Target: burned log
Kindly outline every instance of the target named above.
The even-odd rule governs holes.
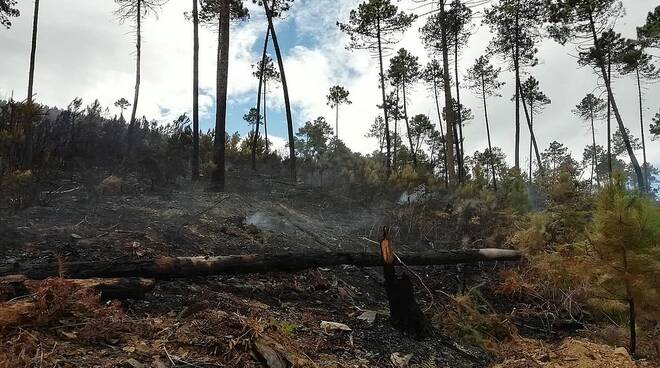
[[[155,285],[155,280],[142,278],[134,278],[129,278],[84,279],[66,279],[68,283],[73,284],[80,288],[85,288],[92,289],[97,292],[101,301],[120,299],[136,299],[140,298],[147,292],[153,289]],[[31,280],[24,276],[20,275],[11,275],[13,276],[0,277],[0,302],[22,297],[30,294],[30,290],[36,290],[44,281]]]
[[[383,259],[379,253],[349,252],[310,252],[305,253],[259,254],[220,256],[214,257],[162,257],[154,259],[134,260],[90,261],[80,261],[44,264],[25,264],[15,263],[0,267],[0,276],[21,275],[31,279],[42,279],[59,276],[76,279],[137,277],[154,278],[181,278],[201,276],[277,272],[291,272],[320,267],[328,267],[344,265],[352,265],[362,267],[379,267],[383,265]],[[397,255],[407,266],[443,265],[489,261],[516,261],[520,259],[520,253],[514,250],[492,249],[476,249],[472,250],[446,251],[401,254]],[[399,265],[398,259],[392,263]]]

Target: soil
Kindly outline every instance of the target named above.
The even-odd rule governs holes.
[[[44,322],[27,322],[23,325],[0,327],[0,366],[69,367],[367,367],[483,367],[496,363],[497,358],[482,349],[461,344],[437,329],[421,342],[401,334],[390,325],[381,269],[345,266],[294,273],[277,273],[158,281],[154,290],[138,300],[124,300],[115,312],[116,303],[88,302],[64,295],[63,305],[85,306],[86,313],[64,313]],[[0,258],[8,262],[51,262],[59,260],[114,260],[177,256],[223,255],[257,253],[302,252],[309,250],[378,250],[376,244],[383,225],[393,225],[393,214],[401,205],[388,201],[368,206],[348,197],[269,176],[235,173],[226,193],[205,192],[205,183],[170,185],[152,191],[136,181],[126,180],[120,192],[101,195],[99,188],[84,188],[73,178],[60,184],[62,194],[53,194],[46,206],[35,206],[16,212],[0,211]],[[486,285],[503,265],[469,267],[415,267],[413,279],[421,308],[430,317],[443,313],[448,295],[456,293],[465,285]],[[395,248],[410,251],[444,247],[456,241],[475,243],[447,230],[431,242],[423,237],[409,237],[400,222],[399,238],[394,239]],[[322,320],[347,325],[351,331],[321,329]],[[612,356],[597,349],[596,360],[609,368]],[[501,367],[536,367],[536,357],[527,365],[506,361]],[[31,311],[41,316],[51,312],[53,301],[47,301],[43,310]],[[541,367],[595,367],[600,365],[547,365],[540,360]],[[366,311],[375,311],[374,322],[358,318]],[[520,350],[544,350],[530,343]],[[38,298],[44,290],[36,290],[31,298]],[[611,367],[633,367],[626,362]],[[556,354],[559,360],[568,355]]]

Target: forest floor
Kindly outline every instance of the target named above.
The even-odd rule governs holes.
[[[18,300],[0,301],[0,367],[263,367],[482,367],[486,366],[509,367],[653,367],[652,362],[633,362],[624,350],[580,338],[558,335],[549,340],[531,336],[500,340],[497,354],[450,339],[440,328],[422,342],[402,335],[390,325],[381,269],[346,266],[297,272],[158,280],[154,290],[137,299],[108,303],[98,301],[94,295],[56,279],[46,281],[27,296],[36,302],[23,324],[2,326],[2,311]],[[57,261],[143,259],[164,256],[205,256],[255,253],[303,252],[307,250],[327,250],[378,251],[377,241],[383,224],[392,225],[394,212],[400,206],[392,202],[366,207],[346,197],[267,176],[237,175],[225,194],[204,192],[204,184],[166,187],[151,191],[142,186],[125,184],[121,190],[84,186],[75,177],[61,183],[60,194],[53,195],[47,206],[35,206],[16,212],[0,212],[0,259],[8,263],[48,263]],[[417,300],[436,326],[450,300],[446,297],[460,292],[461,284],[484,289],[485,297],[496,299],[487,289],[503,265],[473,265],[469,272],[455,266],[415,267]],[[460,234],[448,231],[445,238],[433,242],[405,239],[395,240],[395,250],[423,250],[461,240]],[[509,314],[515,305],[494,302],[500,313]],[[343,324],[326,326],[323,321]]]

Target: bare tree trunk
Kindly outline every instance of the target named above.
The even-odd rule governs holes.
[[[643,116],[643,104],[640,75],[639,72],[639,68],[636,69],[636,75],[638,91],[639,103],[640,128],[641,134],[641,138],[643,154],[643,165],[645,188],[647,193],[651,192],[650,191],[650,182],[648,166],[646,153],[645,138],[645,132]]]
[[[454,55],[455,56],[454,60],[455,82],[457,101],[458,104],[456,120],[457,120],[459,137],[457,142],[460,142],[460,148],[458,153],[460,165],[459,168],[459,178],[460,182],[464,182],[466,176],[464,164],[465,155],[464,154],[464,138],[462,128],[463,123],[461,101],[460,96],[460,92],[458,68],[458,33],[455,34]]]
[[[529,155],[529,182],[531,185],[533,178],[532,172],[533,168],[533,159],[532,155],[533,143],[530,134]],[[529,108],[530,112],[530,125],[533,130],[534,124],[534,111],[533,102],[531,99]]]
[[[442,143],[443,147],[444,161],[443,175],[445,183],[445,187],[449,186],[447,167],[447,150],[445,137],[443,125],[442,120],[442,116],[440,108],[439,101],[437,86],[437,82],[434,78],[433,84],[435,103],[439,121],[439,126],[441,134]]]
[[[34,72],[36,56],[36,49],[38,28],[39,6],[39,0],[35,0],[33,19],[31,47],[29,71],[28,84],[28,92],[27,101],[30,106],[33,102],[33,94]],[[25,141],[23,159],[23,164],[25,168],[32,168],[33,148],[33,123],[31,115],[26,121],[25,134]]]
[[[140,82],[141,62],[141,19],[142,15],[141,8],[142,0],[137,0],[136,23],[136,74],[135,85],[134,98],[131,115],[130,123],[135,124],[139,97]]]
[[[624,141],[624,143],[636,175],[639,190],[642,192],[646,192],[644,176],[633,150],[621,116],[612,90],[610,76],[605,67],[605,63],[602,57],[602,50],[597,50],[599,58],[597,62],[600,69],[601,74],[603,77],[608,94],[617,122],[620,131]],[[593,40],[595,47],[598,47],[598,37],[597,37],[595,25],[592,12],[589,14],[590,20],[590,26]]]
[[[404,118],[406,123],[407,135],[413,160],[414,167],[417,168],[417,160],[416,151],[413,145],[410,126],[409,122],[409,118],[407,112],[407,102],[406,89],[405,82],[402,83],[403,100],[404,114]]]
[[[520,76],[519,53],[519,13],[518,4],[516,4],[515,25],[516,36],[514,50],[514,68],[516,89],[515,98],[515,158],[514,162],[515,168],[520,169],[520,111],[521,87]]]
[[[611,100],[609,94],[607,96],[607,138],[608,160],[608,173],[609,183],[612,184],[613,172],[612,160],[611,141]],[[611,65],[610,54],[608,51],[608,69],[607,73],[609,78],[611,75]]]
[[[524,94],[521,86],[519,83],[519,89],[520,99],[522,102],[523,108],[526,118],[531,138],[534,148],[539,169],[540,174],[543,176],[544,171],[539,151],[537,143],[531,122],[530,116],[527,108]]]
[[[494,162],[494,154],[492,148],[490,131],[489,127],[489,123],[487,107],[485,88],[485,83],[483,74],[481,75],[482,85],[482,96],[484,111],[486,128],[487,130],[487,137],[488,141],[489,157],[492,174],[494,191],[497,191],[497,182],[495,169]]]
[[[227,90],[228,90],[229,45],[230,39],[229,35],[230,29],[230,4],[226,1],[220,1],[220,11],[218,19],[218,51],[217,55],[216,108],[215,135],[214,140],[214,159],[216,166],[212,176],[212,190],[217,191],[224,191],[225,187],[225,155],[226,133]]]
[[[314,252],[273,254],[251,254],[208,257],[163,257],[152,259],[66,262],[62,265],[57,263],[45,264],[22,264],[0,265],[0,276],[21,275],[31,279],[41,279],[59,276],[61,269],[65,270],[65,277],[82,279],[89,278],[133,277],[166,278],[236,274],[279,272],[291,272],[320,267],[329,267],[347,264],[363,267],[382,267],[383,259],[379,253],[371,252]],[[520,251],[500,249],[467,249],[454,251],[439,251],[416,253],[399,253],[399,257],[407,266],[437,265],[481,262],[490,261],[518,261],[521,257]],[[402,265],[396,259],[394,265]]]
[[[282,56],[277,37],[273,23],[272,14],[268,5],[268,1],[263,1],[264,7],[267,17],[278,62],[284,97],[288,133],[290,160],[290,172],[291,178],[294,182],[296,179],[296,163],[295,144],[291,108],[287,83]]]
[[[441,28],[441,44],[443,60],[443,72],[444,85],[445,105],[447,129],[446,142],[447,140],[447,167],[450,187],[454,186],[456,182],[456,174],[454,164],[455,159],[452,145],[455,143],[454,128],[456,120],[454,112],[451,91],[451,79],[449,73],[449,61],[446,25],[445,22],[446,13],[444,8],[445,0],[440,0],[440,7],[439,9],[442,21]]]
[[[266,157],[268,156],[269,150],[268,136],[267,121],[267,83],[268,79],[264,78],[263,85],[263,112],[264,126],[265,142],[264,140],[265,145]]]
[[[192,17],[193,15],[193,113],[193,145],[192,170],[191,176],[193,181],[197,181],[200,175],[199,142],[199,70],[199,25],[198,0],[193,0]]]
[[[339,138],[338,133],[338,128],[339,110],[339,104],[337,104],[335,105],[336,123],[336,128],[335,130],[337,140]]]
[[[593,108],[590,113],[591,128],[592,134],[592,160],[591,165],[590,190],[593,191],[593,181],[596,163],[596,142],[595,138],[594,119],[594,115]]]
[[[386,95],[384,70],[383,65],[382,46],[380,26],[380,20],[377,24],[377,31],[378,53],[379,58],[380,80],[382,96],[385,127],[386,149],[386,174],[389,179],[391,172],[391,140],[389,128],[389,121]]]
[[[257,104],[256,108],[257,114],[254,132],[251,157],[252,161],[252,169],[256,171],[256,152],[258,144],[259,131],[260,127],[260,117],[261,103],[262,87],[264,75],[263,76],[264,66],[266,62],[267,49],[270,33],[270,27],[267,27],[267,31],[265,36],[264,43],[261,61],[262,71],[261,75],[259,77],[258,89],[257,94]]]

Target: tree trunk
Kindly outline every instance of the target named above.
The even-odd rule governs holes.
[[[645,138],[645,132],[643,116],[643,104],[640,75],[639,72],[639,67],[636,70],[636,75],[638,91],[639,103],[639,107],[640,127],[643,156],[643,173],[646,193],[650,193],[650,182],[648,166],[646,153]]]
[[[486,127],[487,131],[488,146],[490,163],[492,173],[493,183],[494,190],[497,191],[497,182],[495,169],[494,164],[494,155],[492,150],[491,137],[490,133],[487,106],[485,88],[485,83],[483,74],[481,75],[482,85],[482,95]]]
[[[265,142],[264,140],[266,156],[267,158],[269,151],[268,135],[267,122],[267,85],[268,79],[264,77],[263,86],[263,110],[264,128]]]
[[[516,36],[514,50],[514,68],[516,89],[515,98],[515,158],[514,162],[515,168],[520,169],[520,113],[521,87],[520,76],[519,53],[519,10],[517,5],[515,16],[515,28]]]
[[[193,144],[192,171],[191,175],[193,181],[197,181],[200,175],[199,142],[199,105],[198,101],[199,97],[199,25],[198,0],[193,0],[192,17],[193,15],[193,113]]]
[[[530,134],[529,153],[529,182],[531,186],[531,184],[533,179],[532,175],[533,165],[533,159],[532,155],[533,143]],[[533,102],[531,99],[529,108],[530,112],[530,126],[533,131],[534,125],[534,111]]]
[[[130,124],[135,124],[136,118],[137,109],[139,97],[140,82],[141,62],[141,17],[142,19],[141,5],[143,0],[137,0],[136,23],[136,74],[135,85],[134,98],[131,115]]]
[[[397,113],[394,118],[394,133],[393,156],[393,166],[395,171],[397,170],[398,166],[398,123],[399,117],[398,110]],[[397,110],[400,102],[399,89],[397,85],[396,90],[396,106]]]
[[[536,156],[537,162],[541,176],[543,176],[544,171],[537,143],[531,122],[530,116],[527,108],[524,94],[521,86],[519,83],[519,89],[520,99],[522,102],[523,108],[526,118],[530,134],[531,139],[533,144]]]
[[[441,43],[443,62],[443,74],[444,86],[445,104],[447,131],[446,139],[447,143],[447,167],[450,187],[454,186],[456,181],[455,162],[453,148],[455,140],[454,132],[455,118],[451,93],[451,80],[449,72],[449,62],[446,25],[445,22],[446,13],[444,8],[445,0],[440,0],[439,9],[442,21],[441,26]]]
[[[230,39],[229,35],[230,29],[230,4],[226,1],[220,1],[220,13],[218,19],[218,38],[216,96],[216,115],[214,145],[214,159],[216,166],[212,176],[211,189],[215,191],[224,191],[225,187],[225,159],[226,129],[227,93],[228,88],[229,46]]]
[[[339,105],[338,102],[335,106],[336,124],[335,135],[336,133],[336,138],[339,139],[338,132],[338,128],[339,110]]]
[[[417,163],[416,151],[413,145],[411,130],[409,122],[409,118],[407,112],[407,102],[406,89],[405,82],[403,82],[402,85],[403,100],[404,114],[404,118],[406,123],[407,135],[409,142],[411,153],[413,160],[413,164],[416,169]]]
[[[459,135],[458,142],[460,142],[460,145],[458,154],[460,159],[459,173],[459,180],[461,183],[465,181],[466,176],[464,164],[465,155],[464,154],[464,138],[462,128],[463,124],[462,113],[462,109],[460,96],[460,92],[458,68],[458,33],[455,34],[454,55],[454,65],[456,88],[456,93],[458,106],[456,120],[458,125],[458,129]]]
[[[377,24],[377,32],[378,54],[379,59],[380,79],[381,88],[382,96],[383,108],[385,127],[386,149],[386,174],[388,178],[391,174],[391,141],[389,128],[389,124],[387,104],[385,84],[385,80],[383,64],[382,47],[381,33],[380,26],[380,19]]]
[[[286,272],[293,272],[312,268],[351,265],[362,267],[382,267],[383,261],[379,253],[341,252],[305,252],[303,253],[268,254],[255,254],[209,257],[164,257],[148,260],[121,260],[59,263],[43,264],[13,264],[0,267],[0,276],[21,275],[31,279],[41,279],[58,276],[62,269],[66,270],[64,277],[81,279],[88,278],[137,277],[169,278],[251,273]],[[518,261],[521,256],[518,251],[499,249],[474,249],[455,251],[439,251],[419,253],[398,254],[402,261],[409,266],[416,266],[473,263],[487,261]]]
[[[590,117],[592,136],[592,160],[591,165],[590,190],[593,191],[593,183],[594,175],[596,164],[596,143],[595,136],[594,119],[594,115],[593,108],[590,113]]]
[[[267,17],[278,62],[284,97],[286,117],[287,119],[287,130],[288,130],[290,170],[291,179],[295,182],[296,180],[296,162],[295,145],[292,115],[287,82],[284,67],[283,60],[276,33],[273,25],[272,14],[269,8],[267,0],[263,1],[263,3],[265,12]]]
[[[259,78],[258,88],[257,95],[257,105],[256,107],[257,115],[254,132],[251,156],[252,162],[252,169],[256,171],[256,152],[258,144],[259,131],[260,127],[260,120],[261,100],[262,90],[264,65],[266,64],[267,49],[270,33],[270,27],[267,27],[267,31],[265,36],[263,49],[261,61],[262,72]]]
[[[609,183],[612,184],[613,174],[612,158],[611,145],[611,100],[609,94],[607,96],[607,138],[608,160],[608,175]],[[611,65],[610,54],[608,51],[608,77],[611,76]]]
[[[38,28],[39,6],[39,0],[35,0],[33,18],[32,36],[28,82],[27,102],[30,106],[33,102],[33,94],[34,72],[36,57],[36,49]],[[34,117],[28,116],[25,125],[25,140],[23,158],[23,164],[24,168],[28,169],[32,168],[33,150],[33,126],[34,122],[30,119]]]
[[[138,298],[154,288],[155,284],[155,280],[142,278],[132,278],[102,278],[80,279],[66,279],[67,283],[74,284],[79,287],[93,289],[100,294],[100,299],[104,301],[115,299]],[[0,278],[0,301],[5,301],[24,296],[29,295],[29,291],[39,287],[43,282],[28,279],[22,276],[6,276]]]
[[[638,162],[633,150],[621,116],[612,90],[610,76],[606,70],[605,66],[605,62],[602,56],[602,50],[596,50],[599,57],[598,66],[603,77],[608,94],[617,122],[620,131],[624,141],[624,143],[636,175],[639,190],[642,192],[646,192],[645,185],[644,176]],[[589,13],[591,33],[592,33],[592,38],[596,48],[598,44],[598,40],[594,21],[592,13]]]
[[[439,127],[441,135],[443,150],[444,160],[443,175],[445,183],[446,189],[449,185],[447,167],[447,152],[446,143],[443,125],[442,120],[442,116],[440,108],[439,101],[437,86],[437,82],[434,77],[433,83],[434,95],[435,103],[439,121]]]

